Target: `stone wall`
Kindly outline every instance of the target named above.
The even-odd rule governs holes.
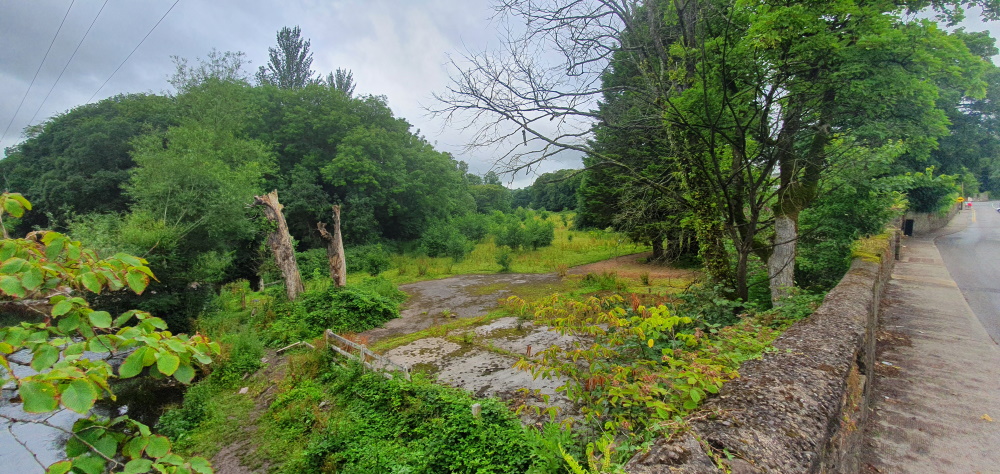
[[[810,317],[795,324],[775,341],[774,349],[761,359],[747,362],[740,369],[740,377],[724,385],[719,395],[705,402],[703,414],[692,418],[690,431],[670,439],[659,439],[648,452],[637,454],[626,466],[626,471],[633,474],[673,472],[682,473],[720,472],[716,464],[723,460],[735,473],[858,472],[863,427],[871,393],[878,309],[885,285],[891,275],[896,238],[889,238],[879,263],[856,259],[842,281],[828,293],[823,303]]]
[[[914,235],[920,235],[929,233],[942,228],[947,225],[950,221],[957,213],[967,211],[960,211],[960,205],[954,205],[948,212],[943,214],[931,213],[923,213],[907,212],[903,219],[908,220],[913,220],[913,231]]]

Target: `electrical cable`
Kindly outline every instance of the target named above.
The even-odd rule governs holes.
[[[29,124],[33,123],[38,114],[56,86],[59,82],[64,73],[72,61],[94,25],[106,6],[109,0],[105,0],[101,8],[76,47],[74,51],[60,72],[56,80],[50,88],[48,92],[36,111],[28,122]]]
[[[90,103],[111,79],[131,57],[135,52],[173,9],[178,4],[180,0],[176,0],[171,6],[130,53],[101,86],[90,98],[87,102]]]
[[[2,135],[0,138],[0,144],[5,138],[7,133],[12,125],[35,81],[44,63],[68,16],[76,0],[72,0],[70,4],[43,58],[39,65],[29,86],[22,98],[20,103]]]

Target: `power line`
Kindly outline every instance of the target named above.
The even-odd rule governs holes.
[[[29,125],[34,122],[37,115],[41,110],[44,104],[47,100],[58,83],[80,48],[105,7],[109,0],[105,0],[104,3],[78,44],[69,59],[63,67],[56,80],[51,87],[45,97],[32,117],[29,121]]]
[[[71,9],[76,0],[72,0],[51,42],[30,83],[28,88],[22,98],[19,105],[15,111],[2,136],[0,136],[0,142],[2,142],[12,125],[35,81],[43,65],[69,14]]]
[[[89,103],[93,101],[93,100],[100,91],[106,85],[128,60],[150,35],[163,20],[173,9],[178,4],[180,0],[175,0],[175,1],[159,20],[122,62],[102,85],[91,97],[87,102]]]

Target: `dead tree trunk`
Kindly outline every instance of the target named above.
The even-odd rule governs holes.
[[[262,206],[266,217],[277,225],[275,230],[268,235],[267,242],[274,255],[276,264],[281,269],[286,285],[286,292],[290,301],[294,301],[300,293],[305,290],[297,264],[290,234],[282,212],[283,207],[279,202],[276,190],[266,195],[255,197],[254,204]]]
[[[329,269],[331,278],[337,287],[342,287],[346,285],[346,264],[341,233],[340,210],[340,206],[332,206],[333,212],[333,234],[331,235],[326,229],[326,224],[322,222],[317,223],[318,229],[322,237],[327,243],[327,251],[329,263]]]

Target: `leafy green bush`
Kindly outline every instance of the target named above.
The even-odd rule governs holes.
[[[363,271],[372,276],[376,276],[382,272],[389,269],[391,265],[391,257],[388,251],[380,244],[369,244],[345,249],[345,258],[348,272],[356,272]]]
[[[489,233],[489,219],[485,214],[471,213],[455,218],[452,223],[456,229],[470,241],[477,243],[483,241]]]
[[[300,252],[296,252],[296,259],[301,275],[308,277],[315,275],[329,275],[329,264],[326,248],[316,248]]]
[[[472,249],[474,245],[467,239],[465,235],[461,234],[456,226],[446,222],[438,222],[428,228],[422,237],[421,242],[421,246],[424,252],[430,257],[448,256],[453,258],[456,261],[461,261]]]
[[[869,185],[850,186],[846,183],[818,197],[815,203],[799,215],[800,236],[796,261],[796,280],[800,287],[819,292],[827,291],[838,283],[850,266],[851,245],[860,237],[881,233],[894,214],[892,208],[896,201],[896,195],[890,192],[880,191]]]
[[[934,175],[934,166],[926,168],[925,172],[908,173],[904,176],[893,177],[896,189],[905,193],[910,204],[909,208],[914,211],[927,213],[942,212],[955,204],[955,199],[959,194],[958,182],[960,177],[956,175]]]
[[[554,240],[554,226],[553,222],[531,219],[526,223],[525,228],[526,245],[535,250],[539,248],[551,245]]]
[[[226,387],[232,387],[239,383],[245,375],[254,373],[263,366],[261,359],[264,354],[264,345],[256,333],[250,330],[245,330],[235,334],[228,335],[222,338],[223,345],[229,347],[224,352],[225,356],[215,364],[211,377],[214,382]]]
[[[555,224],[546,220],[535,219],[530,212],[520,209],[520,213],[516,215],[493,215],[493,230],[496,245],[505,246],[515,251],[529,247],[533,250],[550,245],[554,240],[554,234]]]
[[[710,286],[706,284],[700,283],[691,286],[683,292],[675,295],[679,301],[671,308],[675,314],[689,317],[696,321],[700,321],[710,326],[728,326],[739,322],[739,311],[747,309],[747,303],[731,300],[726,297],[726,288],[721,285]]]
[[[512,256],[510,250],[501,247],[497,251],[495,258],[498,265],[500,265],[500,273],[507,273],[511,271]]]
[[[496,246],[504,246],[516,251],[526,245],[528,238],[525,229],[520,220],[512,216],[506,216],[496,226],[494,232]]]
[[[208,416],[208,404],[219,389],[216,385],[204,381],[191,386],[185,393],[181,407],[166,411],[160,418],[156,425],[156,431],[170,438],[176,442],[180,442]]]
[[[316,430],[310,437],[306,450],[281,468],[281,472],[335,472],[344,473],[399,472],[508,473],[527,471],[532,460],[527,454],[531,451],[530,440],[518,421],[503,403],[494,399],[474,401],[467,392],[436,385],[420,378],[411,382],[401,378],[387,380],[378,374],[364,371],[357,365],[347,368],[332,364],[322,376],[327,394],[333,395],[337,418],[326,423],[322,431]],[[481,414],[477,417],[470,412],[473,402],[481,403]],[[295,406],[289,401],[285,406]]]
[[[339,332],[360,332],[380,326],[387,321],[399,317],[399,304],[405,299],[405,295],[383,278],[372,278],[359,285],[338,288],[333,286],[323,286],[303,292],[295,302],[278,304],[276,310],[277,318],[267,330],[267,340],[273,344],[281,344],[319,337],[327,328]]]

